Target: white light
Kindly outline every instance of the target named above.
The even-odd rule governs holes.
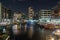
[[[47,22],[50,22],[48,19]]]
[[[33,22],[33,20],[30,21]]]
[[[54,40],[53,36],[51,40]]]
[[[48,37],[48,40],[54,40],[54,37],[50,37],[52,36]]]
[[[57,30],[57,32],[60,32],[60,30]]]

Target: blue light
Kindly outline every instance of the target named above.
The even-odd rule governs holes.
[[[31,20],[31,22],[34,22],[34,20]]]
[[[34,24],[34,20],[30,20],[31,24]]]

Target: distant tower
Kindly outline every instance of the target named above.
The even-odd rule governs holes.
[[[28,10],[28,15],[29,19],[33,19],[34,13],[34,11],[32,7],[29,7]]]

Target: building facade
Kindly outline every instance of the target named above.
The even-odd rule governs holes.
[[[58,4],[54,7],[52,9],[52,16],[51,14],[52,18],[60,18],[60,2],[58,2]]]
[[[43,9],[39,11],[40,18],[51,18],[51,10]]]
[[[13,11],[9,9],[5,8],[4,13],[3,12],[4,19],[12,19],[13,17]]]
[[[5,19],[5,8],[1,2],[0,3],[0,20],[1,22],[4,17]]]
[[[13,14],[14,14],[12,10],[8,9],[7,12],[6,17],[7,15],[8,19],[12,19],[13,18]]]
[[[2,9],[2,3],[0,3],[0,22],[2,18],[1,19]]]
[[[39,18],[39,13],[37,12],[35,12],[33,19],[34,20],[38,20]]]
[[[41,22],[44,23],[49,22],[51,19],[51,10],[43,9],[39,11],[39,17],[40,15],[39,20],[41,24]]]
[[[20,12],[15,12],[13,16],[13,22],[20,22],[20,20],[22,17],[22,13]]]
[[[34,13],[34,11],[32,7],[29,7],[28,10],[28,17],[29,19],[33,19]]]

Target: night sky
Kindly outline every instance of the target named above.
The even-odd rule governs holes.
[[[49,9],[55,6],[56,5],[57,5],[58,0],[0,0],[3,4],[5,6],[13,10],[14,11],[16,11],[27,12],[29,6],[32,6],[33,7],[35,11],[39,11],[41,9]]]

